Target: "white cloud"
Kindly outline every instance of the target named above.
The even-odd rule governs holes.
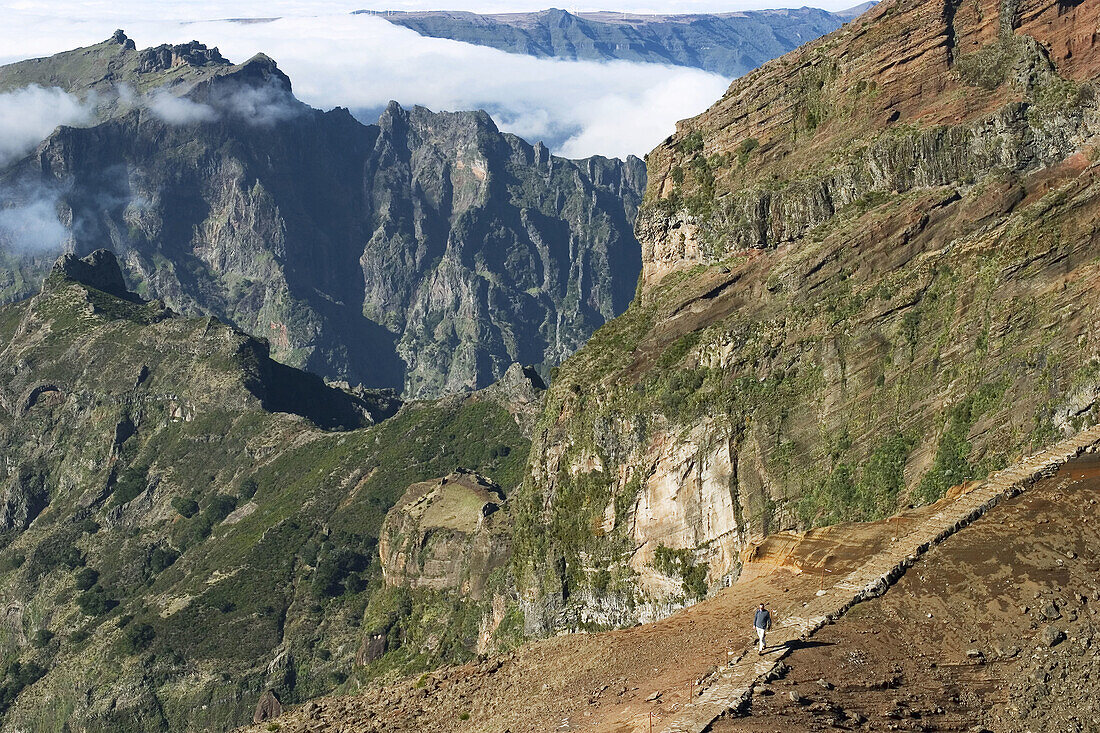
[[[45,21],[26,10],[14,8],[13,22],[0,26],[0,54],[43,55],[101,41],[122,26],[140,47],[197,40],[219,48],[227,58],[240,62],[259,52],[268,53],[293,80],[296,95],[308,104],[325,109],[340,105],[357,110],[380,110],[392,98],[407,107],[418,104],[437,110],[487,109],[501,127],[533,142],[542,139],[558,152],[574,156],[644,154],[674,130],[675,121],[702,111],[723,93],[729,80],[699,70],[650,64],[581,62],[534,58],[446,40],[425,38],[373,16],[338,15],[287,17],[272,22],[246,24],[222,21],[185,23],[144,20],[158,14],[136,9],[132,21],[117,4],[64,2],[49,11],[72,14]],[[316,11],[314,4],[277,2],[273,4],[175,3],[169,16],[187,11],[195,18]],[[156,110],[166,119],[189,119],[187,112],[202,113],[166,103]],[[364,7],[357,0],[346,8]]]
[[[222,84],[217,86],[210,101],[214,108],[227,116],[236,117],[250,124],[258,126],[268,126],[299,115],[305,108],[280,86],[272,82],[262,86],[239,84]]]
[[[95,108],[89,99],[86,103],[57,88],[45,88],[35,85],[0,94],[0,167],[30,151],[60,125],[74,125],[85,124],[91,120]]]
[[[192,101],[184,97],[178,97],[162,90],[157,90],[145,98],[144,103],[146,108],[159,119],[169,124],[176,125],[183,125],[213,121],[218,117],[217,112],[210,106]],[[120,96],[125,97],[125,93],[120,91]]]
[[[437,110],[487,109],[502,128],[532,141],[542,139],[569,156],[644,154],[674,130],[675,121],[703,110],[724,92],[729,80],[700,70],[649,64],[539,59],[451,41],[425,38],[369,15],[287,19],[261,24],[200,23],[188,25],[178,38],[194,36],[220,48],[227,57],[241,60],[261,51],[275,58],[294,83],[296,95],[307,103],[323,108],[345,106],[355,109],[381,109],[391,98],[406,106],[418,104]]]
[[[40,186],[25,186],[0,188],[0,247],[18,254],[40,254],[48,252],[61,252],[70,237],[70,231],[59,221],[57,193]]]

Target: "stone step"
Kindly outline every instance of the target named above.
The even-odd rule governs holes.
[[[773,633],[773,645],[809,637],[831,618],[837,618],[858,602],[887,591],[906,568],[919,561],[924,553],[978,518],[1003,498],[1023,491],[1038,479],[1100,441],[1100,425],[1096,425],[1047,450],[1023,459],[1015,466],[994,474],[983,484],[915,526],[907,528],[904,536],[888,550],[871,559],[830,587],[828,593],[810,602],[801,615],[784,619]],[[778,658],[762,660],[747,656],[725,671],[720,679],[704,690],[697,702],[691,703],[661,729],[662,733],[702,733],[718,717],[741,706],[748,698],[756,684],[773,671],[783,658],[790,653],[789,649],[781,652]]]

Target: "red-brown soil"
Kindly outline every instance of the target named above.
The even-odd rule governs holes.
[[[1079,731],[1100,729],[1100,659],[1096,652],[1100,585],[1100,459],[1091,454],[1072,463],[1025,494],[997,508],[931,552],[882,597],[856,606],[844,618],[816,633],[807,647],[790,654],[785,679],[758,687],[746,716],[721,720],[713,727],[714,733],[829,730],[833,729],[959,731]],[[1067,638],[1050,647],[1047,628],[1061,630]]]
[[[928,553],[883,597],[860,604],[787,655],[788,672],[782,679],[759,686],[747,710],[716,722],[713,731],[890,730],[1095,730],[1100,659],[1094,651],[1095,614],[1100,605],[1100,506],[1100,459],[1091,454],[1073,462],[1020,497],[999,506]],[[824,585],[889,546],[892,537],[934,509],[924,508],[884,522],[839,526],[802,535],[776,534],[754,551],[739,582],[709,600],[656,623],[613,632],[564,636],[530,644],[502,657],[437,672],[358,695],[314,701],[285,714],[278,722],[282,731],[547,731],[552,730],[647,731],[651,712],[655,731],[687,702],[692,683],[704,680],[731,654],[745,653],[751,642],[751,610],[758,600],[768,600],[778,619],[794,613]],[[1051,647],[1043,638],[1049,626],[1068,636]]]

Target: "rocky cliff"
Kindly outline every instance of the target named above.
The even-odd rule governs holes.
[[[390,104],[376,125],[363,125],[342,108],[322,113],[296,101],[288,78],[264,55],[235,66],[199,43],[140,50],[121,32],[101,45],[0,69],[0,89],[29,84],[55,85],[75,94],[97,93],[97,125],[59,128],[31,154],[0,171],[9,221],[46,220],[40,227],[63,230],[59,245],[81,254],[107,245],[119,255],[132,288],[185,314],[211,314],[270,341],[276,359],[329,377],[424,397],[485,387],[517,361],[546,372],[581,345],[596,327],[625,309],[635,291],[641,255],[631,230],[646,178],[641,160],[566,160],[498,130],[488,115],[479,112],[437,113]],[[0,296],[8,302],[32,293],[56,253],[16,247],[12,229],[0,226]]]
[[[510,523],[501,515],[505,498],[501,488],[489,480],[470,472],[455,472],[443,478],[411,485],[386,516],[379,540],[379,552],[384,580],[388,585],[450,591],[473,600],[483,600],[485,579],[495,570],[506,565],[510,555]]]
[[[1095,265],[1100,249],[1100,118],[1096,92],[1100,68],[1097,4],[1053,0],[956,2],[889,0],[844,28],[740,78],[708,112],[679,124],[677,132],[648,156],[649,185],[636,229],[643,246],[643,284],[627,313],[604,327],[559,372],[536,430],[528,482],[517,498],[517,566],[526,594],[528,632],[649,619],[706,594],[739,569],[738,552],[773,531],[887,516],[903,505],[926,503],[956,485],[1097,420],[1100,374]]]
[[[352,683],[366,630],[378,628],[365,611],[384,587],[377,548],[384,518],[408,486],[466,469],[508,492],[518,485],[529,445],[499,392],[400,406],[386,393],[345,392],[269,358],[266,344],[212,318],[188,318],[122,289],[123,276],[113,255],[101,250],[82,260],[68,254],[57,262],[39,295],[0,308],[0,597],[5,611],[0,630],[0,709],[4,730],[224,730],[251,720],[260,695],[271,689],[283,703],[294,703]],[[471,640],[421,654],[420,667],[468,657],[477,648],[476,626]],[[391,651],[405,645],[407,622],[393,630]],[[458,620],[433,617],[434,634]]]
[[[450,39],[538,57],[553,57],[569,59],[620,60],[696,67],[732,78],[745,74],[765,62],[836,29],[871,5],[865,4],[848,11],[833,13],[815,8],[746,11],[714,14],[651,15],[616,12],[570,12],[556,8],[533,13],[482,14],[454,11],[381,12],[377,14],[391,23],[409,28],[424,36]]]

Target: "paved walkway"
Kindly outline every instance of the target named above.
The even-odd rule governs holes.
[[[807,639],[828,622],[837,619],[858,603],[881,595],[930,549],[983,515],[1000,501],[1020,494],[1040,479],[1053,473],[1060,466],[1100,442],[1099,425],[1082,432],[991,476],[982,484],[913,526],[885,551],[875,556],[840,580],[804,607],[802,615],[785,617],[769,634],[768,642],[773,651],[762,657],[751,651],[724,670],[720,678],[703,690],[698,699],[688,704],[661,729],[662,733],[702,733],[720,716],[746,704],[756,684],[770,675],[779,675],[778,667],[798,641]]]

